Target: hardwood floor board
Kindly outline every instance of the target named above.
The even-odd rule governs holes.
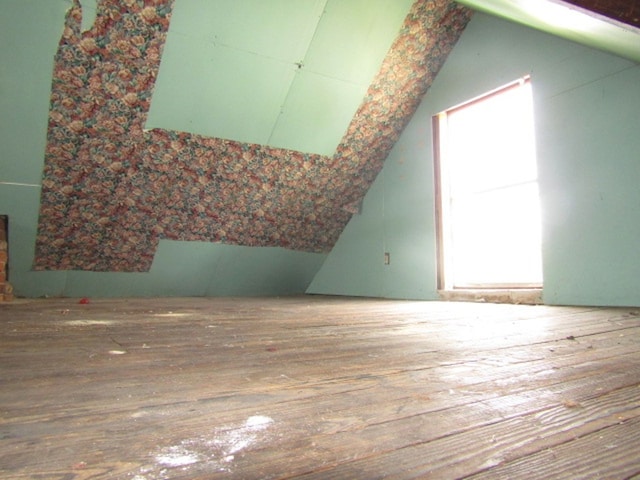
[[[459,372],[452,372],[452,376],[460,378],[464,378],[462,374]],[[384,375],[391,375],[391,372],[387,371],[381,371],[383,372],[378,372]],[[182,376],[187,378],[188,380],[188,374],[182,372]],[[185,381],[184,383],[188,384],[192,384],[194,383],[186,380]],[[231,363],[232,368],[235,364],[236,363],[231,362]],[[219,370],[218,372],[217,370],[216,374],[220,374]],[[91,380],[86,380],[89,381],[95,381],[95,379]],[[348,380],[348,378],[345,379]]]
[[[637,446],[640,441],[640,419],[637,412],[635,417],[597,430],[573,440],[539,452],[527,458],[507,463],[468,478],[479,479],[483,478],[494,479],[546,479],[550,478],[563,479],[624,478],[630,478],[640,475],[640,459],[637,453]]]
[[[638,388],[631,386],[634,394],[630,399],[627,391],[614,391],[607,395],[585,402],[578,407],[568,407],[564,405],[557,405],[551,408],[513,416],[461,430],[445,424],[439,429],[433,419],[425,418],[422,425],[425,430],[437,429],[446,434],[433,439],[420,441],[402,448],[389,448],[386,452],[351,462],[345,461],[338,462],[331,472],[315,472],[301,478],[402,478],[465,478],[478,472],[488,471],[487,478],[493,478],[494,467],[523,457],[523,464],[532,455],[547,451],[582,437],[640,416],[640,407],[630,408],[629,401],[640,402]],[[542,467],[538,478],[553,478],[551,464]],[[522,476],[513,475],[511,471],[503,478],[530,478],[530,471],[524,467]],[[633,446],[625,450],[628,455]],[[626,478],[613,476],[608,478]]]
[[[322,436],[330,435],[347,430],[355,431],[354,436],[339,441],[337,445],[347,445],[356,446],[356,452],[364,450],[365,451],[380,449],[380,445],[385,445],[376,443],[369,444],[367,449],[363,449],[362,436],[361,430],[365,422],[361,421],[356,415],[350,415],[346,412],[334,411],[332,416],[322,420],[332,421],[334,428],[321,433]],[[465,417],[465,410],[461,410],[461,412],[456,419],[454,412],[446,412],[446,418],[451,418],[453,422],[443,427],[442,431],[452,431],[455,427],[460,428],[460,423],[459,419]],[[388,431],[393,432],[392,438],[412,439],[404,431],[396,426],[389,428],[386,426],[380,430],[383,434]],[[292,446],[283,445],[281,451],[289,453],[284,458],[275,462],[280,466],[285,462],[293,450]],[[303,454],[309,447],[305,444],[304,451],[299,454],[292,457],[301,459],[301,464],[303,468],[309,459]],[[348,459],[352,458],[352,452],[339,448],[338,450],[344,453]],[[406,423],[409,433],[415,425],[415,420]],[[274,462],[273,452],[268,454],[267,463]],[[269,413],[275,418],[280,418],[276,411],[269,410]],[[302,419],[289,419],[294,425],[300,423]],[[372,436],[378,441],[385,436],[377,434]],[[258,459],[253,456],[251,462],[254,466]],[[292,406],[292,410],[297,412],[301,409]],[[345,461],[344,457],[336,461]],[[317,445],[322,443],[313,441]],[[495,420],[495,411],[492,419]],[[484,422],[488,420],[485,417]]]
[[[513,466],[530,458],[535,462],[540,453],[614,426],[615,416],[623,412],[633,421],[638,406],[640,317],[635,309],[617,309],[416,302],[306,296],[277,299],[93,299],[89,305],[78,305],[75,299],[52,299],[0,307],[0,478],[123,478],[141,480],[173,478],[290,478],[307,475],[322,478],[449,478]],[[629,472],[629,467],[610,466],[615,475]]]
[[[81,391],[86,396],[91,394],[94,389],[93,395],[97,396],[109,388],[109,381],[102,375],[98,384],[98,377],[78,377],[78,382],[71,391]],[[137,379],[130,385],[116,378],[116,385],[110,387],[116,390],[131,391],[137,393],[137,397],[148,397],[153,400],[154,396],[166,401],[169,386],[160,385],[160,381],[153,386],[162,391],[162,395],[150,395],[152,392],[142,387]],[[197,385],[199,389],[197,393],[203,395],[200,385],[204,382],[202,375],[181,372],[181,380],[178,384],[178,389],[181,394],[181,398],[185,399],[185,388],[190,385]],[[267,391],[271,388],[275,388],[280,392],[279,401],[286,401],[288,397],[282,394],[283,388],[286,393],[286,383],[278,383],[274,385],[252,385],[252,388]],[[402,377],[402,372],[383,371],[373,372],[382,376],[388,384],[396,377]],[[511,369],[502,375],[505,381],[511,380],[515,383],[522,382],[521,377],[517,375],[517,369]],[[351,383],[358,379],[346,377],[341,379],[330,378],[332,383]],[[473,378],[484,378],[484,382],[498,382],[502,379],[498,377],[493,378],[489,377],[476,376]],[[448,375],[454,380],[465,377],[457,370]],[[527,374],[532,380],[534,377],[535,367],[529,365]],[[80,399],[75,392],[65,403],[69,404]],[[433,385],[435,374],[424,380]],[[447,378],[446,382],[441,382],[444,388],[451,385]],[[22,395],[18,394],[16,400],[19,404]],[[499,369],[493,368],[492,373],[499,372]],[[218,392],[209,393],[215,398]],[[399,388],[406,388],[406,385],[398,385]],[[47,385],[37,385],[37,389]],[[300,382],[296,382],[296,386],[300,387]],[[412,371],[412,375],[416,375],[416,371]],[[486,368],[483,364],[479,368]],[[494,383],[491,388],[496,388]],[[104,401],[100,397],[98,401]],[[285,379],[287,384],[290,380]],[[84,404],[87,401],[85,397]],[[41,403],[38,408],[42,407]]]

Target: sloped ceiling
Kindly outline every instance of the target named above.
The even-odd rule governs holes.
[[[269,0],[192,0],[178,1],[176,1],[146,128],[163,128],[323,155],[333,155],[411,7],[413,0]]]
[[[155,89],[145,128],[162,128],[324,155],[332,156],[415,0],[176,0],[174,4]],[[89,30],[96,17],[97,0],[82,0],[82,30]]]
[[[569,1],[553,0],[459,0],[460,3],[475,9],[508,19],[595,48],[603,50],[640,63],[640,2],[624,0],[573,0]]]
[[[99,0],[94,22],[84,20],[79,0],[73,0],[55,61],[34,268],[109,271],[148,271],[160,239],[209,241],[250,246],[274,246],[313,252],[329,252],[382,166],[384,160],[470,19],[471,11],[449,0],[346,0]]]

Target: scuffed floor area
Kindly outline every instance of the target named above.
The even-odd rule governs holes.
[[[71,299],[18,300],[0,306],[0,478],[84,479],[97,478],[142,480],[212,478],[271,479],[478,478],[629,478],[640,473],[640,349],[640,312],[633,309],[394,301],[313,296],[282,298]]]

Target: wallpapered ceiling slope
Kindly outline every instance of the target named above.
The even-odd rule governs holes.
[[[250,246],[275,246],[311,252],[329,251],[382,167],[383,162],[469,20],[471,11],[448,0],[416,0],[334,155],[330,157],[161,129],[144,130],[174,0],[100,0],[93,29],[81,33],[81,6],[76,0],[68,13],[55,61],[34,268],[40,270],[149,271],[159,239],[218,242]]]

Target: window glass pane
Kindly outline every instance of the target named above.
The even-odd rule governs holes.
[[[445,284],[452,287],[542,285],[541,224],[537,176],[532,95],[530,83],[524,80],[462,106],[456,107],[440,115],[440,165],[443,200],[441,225],[442,233]]]
[[[454,189],[452,196],[462,195],[537,179],[533,125],[533,113],[529,82],[525,84],[488,97],[452,111],[447,117],[448,145],[448,160]]]
[[[498,283],[499,284],[519,284],[542,283],[542,274],[540,252],[540,215],[538,189],[536,182],[517,187],[491,191],[487,193],[452,201],[453,257],[453,277],[455,286]]]

